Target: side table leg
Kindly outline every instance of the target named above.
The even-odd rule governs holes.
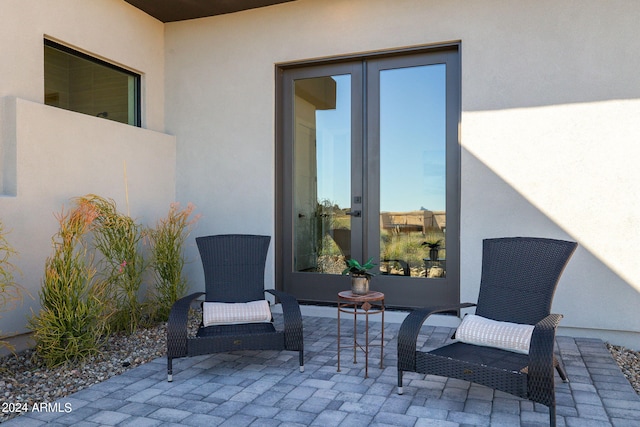
[[[369,315],[368,310],[365,314],[365,378],[368,378],[368,365],[369,345],[369,324],[368,319]]]
[[[381,353],[380,368],[383,369],[383,364],[384,344],[384,301],[382,301],[382,320],[381,325],[382,329],[381,336],[381,344],[380,342],[381,349]]]
[[[338,302],[338,309],[337,320],[338,324],[337,327],[337,372],[341,372],[340,367],[340,346],[341,340],[340,319],[340,302]]]
[[[357,303],[354,303],[354,330],[353,339],[354,337],[353,350],[354,354],[352,355],[354,356],[353,363],[355,364],[357,363],[356,359],[357,339]]]

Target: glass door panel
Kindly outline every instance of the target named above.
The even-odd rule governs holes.
[[[349,277],[342,275],[347,257],[359,257],[362,253],[362,217],[351,216],[354,194],[362,195],[362,122],[361,105],[353,100],[362,99],[362,68],[359,62],[343,62],[282,70],[281,127],[279,144],[276,151],[279,207],[276,225],[277,238],[276,245],[276,279],[282,288],[304,302],[334,303],[339,292],[349,287]]]
[[[420,66],[382,70],[379,75],[380,121],[380,268],[381,274],[436,278],[444,278],[446,274],[446,108],[446,64]]]
[[[459,302],[459,159],[460,153],[458,139],[459,111],[459,66],[457,52],[444,50],[412,55],[387,57],[367,61],[367,118],[366,122],[367,196],[366,253],[379,257],[380,274],[372,280],[370,288],[384,292],[386,305],[399,308],[448,305]]]
[[[294,165],[293,169],[294,213],[294,272],[341,274],[346,260],[351,255],[351,217],[346,213],[350,210],[351,190],[351,75],[334,75],[295,80],[294,99]]]

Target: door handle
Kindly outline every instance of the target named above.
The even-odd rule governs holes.
[[[361,211],[359,210],[355,210],[353,211],[347,211],[346,214],[354,217],[361,217]]]

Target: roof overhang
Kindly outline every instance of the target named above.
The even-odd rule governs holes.
[[[171,22],[206,17],[230,13],[288,2],[293,0],[124,0],[128,3],[163,22]]]

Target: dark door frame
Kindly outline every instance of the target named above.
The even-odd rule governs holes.
[[[292,238],[291,218],[292,212],[291,203],[286,200],[291,191],[291,184],[287,178],[292,176],[292,160],[286,158],[285,144],[291,143],[291,111],[286,111],[287,99],[292,100],[291,77],[301,78],[323,74],[322,69],[326,66],[327,73],[337,74],[339,70],[360,70],[362,81],[357,80],[352,83],[352,93],[362,98],[353,97],[352,102],[371,102],[372,93],[367,90],[368,62],[377,62],[377,66],[384,67],[386,62],[411,64],[414,58],[427,55],[447,63],[447,143],[447,279],[415,279],[408,282],[406,278],[385,276],[390,288],[402,287],[404,298],[396,299],[390,294],[387,298],[387,303],[390,307],[405,308],[460,302],[460,158],[459,127],[461,111],[461,98],[460,55],[459,42],[436,46],[425,46],[406,49],[296,62],[276,65],[276,157],[275,256],[276,288],[291,292],[305,302],[321,304],[335,303],[336,293],[349,287],[349,277],[335,277],[331,281],[321,274],[293,272],[291,256],[285,250]],[[379,200],[367,184],[366,176],[379,176],[376,155],[371,155],[372,147],[367,152],[362,148],[363,183],[352,182],[352,185],[360,185],[365,196],[365,210],[377,213]],[[354,227],[355,239],[360,239],[365,249],[370,251],[380,234],[378,221],[363,222],[360,232]],[[356,137],[375,141],[376,120],[361,116],[351,118]],[[306,291],[298,296],[296,288],[289,283],[292,274],[303,274]],[[425,302],[425,287],[429,287],[430,299]],[[361,111],[368,111],[364,104]],[[356,258],[362,254],[353,254]]]

